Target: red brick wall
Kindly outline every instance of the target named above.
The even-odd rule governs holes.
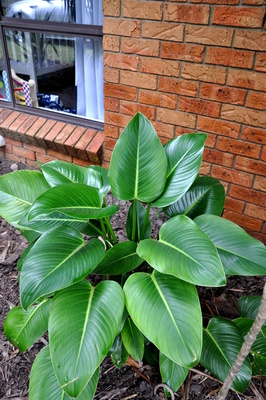
[[[201,173],[220,179],[225,186],[227,195],[224,217],[236,222],[260,240],[265,241],[266,235],[266,152],[264,147],[266,140],[266,32],[264,0],[207,0],[173,1],[103,0],[104,22],[104,64],[105,124],[104,166],[108,166],[115,143],[126,124],[136,112],[140,111],[150,119],[162,141],[167,141],[183,133],[195,131],[205,131],[208,135]]]

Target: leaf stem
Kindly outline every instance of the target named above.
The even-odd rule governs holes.
[[[142,240],[144,237],[145,232],[149,216],[150,209],[151,207],[151,203],[148,203],[146,212],[144,221],[140,236],[140,240]]]
[[[110,222],[108,217],[106,217],[105,220],[106,223],[108,228],[108,232],[109,232],[113,240],[114,244],[117,244],[118,242],[117,238],[116,237]]]
[[[136,234],[137,222],[137,201],[135,198],[133,201],[133,220],[132,231],[132,235],[131,237],[132,241],[135,241]]]

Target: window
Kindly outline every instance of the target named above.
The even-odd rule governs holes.
[[[102,124],[104,118],[103,93],[102,8],[102,0],[22,0],[18,1],[8,0],[0,0],[1,8],[0,32],[1,36],[0,51],[0,105],[5,104],[14,108],[29,107],[29,111],[36,114],[54,117],[56,112],[57,119],[71,120],[75,118],[82,122],[89,121],[90,126],[99,128]]]

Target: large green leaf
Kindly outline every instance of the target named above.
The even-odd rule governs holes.
[[[92,271],[104,257],[105,251],[104,245],[99,239],[92,239],[86,243],[80,233],[75,229],[68,227],[57,228],[46,233],[41,236],[29,252],[23,265],[20,281],[21,303],[25,309],[40,297],[66,287],[82,279]]]
[[[238,301],[238,309],[241,316],[242,317],[255,319],[258,313],[262,298],[262,296],[242,296]]]
[[[4,175],[0,177],[0,215],[11,224],[16,225],[21,218],[27,213],[35,199],[49,188],[49,186],[41,172],[30,170],[20,170]]]
[[[164,209],[165,214],[170,217],[183,214],[193,219],[199,215],[204,214],[212,214],[216,215],[221,216],[224,207],[225,199],[225,190],[222,184],[217,179],[210,177],[198,177],[193,183],[187,192],[176,202],[165,208]]]
[[[138,267],[143,261],[137,254],[136,251],[137,244],[135,242],[128,241],[122,242],[117,244],[111,248],[107,251],[104,258],[92,273],[96,274],[120,275],[132,270]]]
[[[15,346],[19,348],[20,352],[27,350],[30,346],[46,332],[48,328],[48,319],[52,301],[51,299],[46,299],[37,305],[30,307],[26,312],[22,307],[18,306],[11,309],[7,315],[4,326],[4,331],[6,336],[11,343]]]
[[[133,223],[134,213],[134,201],[131,205],[128,212],[126,224],[126,230],[128,239],[137,242],[139,241],[139,237],[145,238],[149,238],[151,234],[151,223],[149,218],[147,217],[146,227],[145,228],[142,234],[142,231],[144,226],[146,213],[146,209],[144,207],[141,203],[137,201],[136,206],[136,213],[137,227],[134,238],[132,238]]]
[[[196,364],[199,360],[202,342],[202,320],[199,300],[195,286],[171,276],[154,271],[152,275],[145,273],[135,273],[129,277],[124,286],[124,290],[126,298],[126,306],[133,321],[140,331],[161,351],[174,362],[183,366],[190,367]]]
[[[151,123],[141,113],[137,113],[128,124],[119,138],[113,151],[110,167],[110,180],[112,191],[115,197],[121,200],[131,200],[136,199],[147,203],[152,201],[161,194],[165,186],[167,169],[167,159],[162,145]]]
[[[218,318],[212,318],[208,326],[203,332],[203,348],[200,363],[211,372],[215,376],[222,381],[224,381],[230,370],[243,344],[243,338],[238,329],[232,322]],[[244,392],[248,387],[250,383],[252,373],[249,361],[246,358],[237,376],[232,385],[235,390],[239,392]]]
[[[109,170],[100,166],[96,165],[93,165],[86,168],[91,169],[101,174],[103,183],[101,189],[100,187],[100,191],[104,197],[111,189],[109,174]]]
[[[252,375],[266,375],[266,325],[264,325],[259,333],[256,338],[251,348],[250,355],[251,357]],[[247,335],[254,323],[254,319],[248,318],[243,318],[241,317],[234,320],[233,319],[233,323],[237,326],[243,338]]]
[[[135,360],[140,361],[142,360],[144,353],[144,339],[142,334],[133,322],[131,318],[129,317],[128,317],[125,322],[124,326],[121,332],[121,335],[123,343],[127,351]]]
[[[98,284],[94,289],[88,281],[84,280],[60,292],[55,295],[50,315],[49,324],[50,352],[53,365],[57,378],[61,386],[70,397],[77,397],[85,387],[108,352],[118,332],[124,308],[124,301],[123,292],[120,286],[114,281],[105,281]]]
[[[40,352],[37,356],[33,364],[31,372],[29,390],[29,396],[30,400],[71,400],[69,396],[67,396],[60,386],[54,372],[50,356],[49,346],[45,346]],[[76,399],[79,400],[93,400],[93,397],[96,390],[99,377],[99,368],[98,368],[85,388],[82,392]]]
[[[85,168],[71,163],[59,160],[55,160],[50,162],[43,165],[42,170],[45,178],[51,187],[63,184],[74,183],[82,183],[99,189],[102,187],[103,183],[102,177],[100,173],[92,169]]]
[[[177,201],[189,188],[197,177],[201,163],[204,146],[207,135],[200,133],[196,133],[194,134],[185,134],[167,143],[164,147],[168,162],[167,182],[166,183],[165,188],[162,194],[153,204],[156,207],[165,207]]]
[[[261,242],[248,235],[242,228],[230,221],[213,215],[204,215],[198,217],[194,220],[198,225],[210,238],[216,247],[224,268],[226,275],[244,275],[253,276],[266,274],[266,248]]]
[[[182,384],[186,378],[187,375],[189,371],[189,368],[181,366],[175,363],[167,357],[162,353],[160,351],[160,356],[159,361],[160,371],[162,378],[163,383],[167,384],[173,391],[174,392],[176,392]]]
[[[149,263],[155,269],[163,273],[172,275],[191,283],[206,286],[220,286],[225,284],[225,277],[222,265],[215,247],[211,241],[204,232],[202,232],[196,224],[186,216],[181,215],[173,218],[165,223],[161,228],[159,234],[159,240],[149,239],[141,241],[137,249],[138,255]]]
[[[86,221],[89,219],[97,219],[112,215],[118,210],[118,206],[114,205],[102,208],[102,201],[98,189],[83,184],[75,183],[71,183],[67,184],[64,184],[51,188],[41,195],[37,199],[33,204],[28,214],[28,219],[31,220],[42,215],[48,215],[54,212],[61,213],[71,217]]]

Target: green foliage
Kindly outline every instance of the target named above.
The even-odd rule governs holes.
[[[196,286],[220,287],[226,284],[226,275],[266,275],[265,247],[234,224],[221,218],[225,197],[224,188],[217,179],[198,176],[206,137],[203,133],[185,134],[162,146],[152,125],[142,114],[138,113],[128,124],[115,146],[109,171],[99,166],[85,168],[61,161],[53,161],[42,166],[42,171],[17,171],[0,177],[0,214],[11,224],[18,228],[30,243],[19,261],[21,307],[16,307],[9,312],[4,328],[7,338],[22,351],[28,348],[48,329],[49,345],[42,350],[34,362],[30,382],[30,400],[55,399],[68,399],[89,400],[93,398],[99,375],[99,367],[104,357],[109,354],[118,369],[124,365],[129,355],[139,361],[144,357],[151,363],[159,361],[162,380],[176,391],[185,379],[190,368],[200,362],[220,379],[224,379],[254,318],[258,302],[248,301],[249,305],[240,303],[240,310],[244,310],[240,320],[234,322],[213,318],[206,327],[202,327],[202,315]],[[265,335],[262,331],[234,384],[235,391],[243,391],[248,387],[252,371],[266,373],[262,365],[265,360]],[[112,227],[112,217],[118,209],[118,205],[108,205],[105,198],[110,189],[117,199],[131,201],[125,228],[128,239],[119,244]],[[161,227],[158,239],[151,238],[151,224],[149,216],[151,207],[162,207],[169,220]],[[93,286],[93,274],[101,274],[101,282]]]

